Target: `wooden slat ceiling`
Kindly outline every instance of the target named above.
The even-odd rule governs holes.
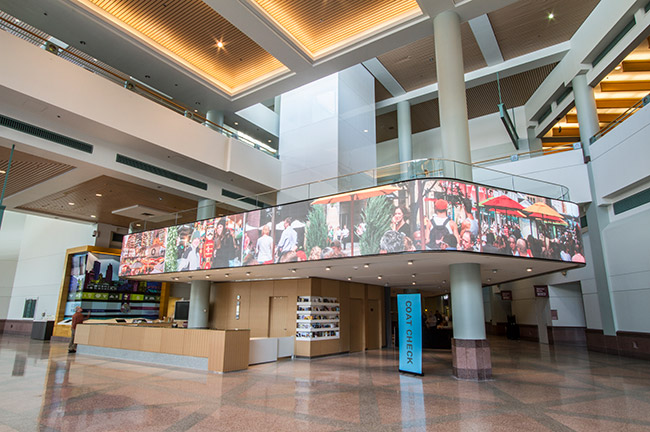
[[[56,162],[16,150],[13,156],[12,165],[9,174],[5,198],[69,171],[75,168],[74,166]],[[0,189],[1,185],[4,180],[10,154],[10,148],[0,147]]]
[[[285,68],[281,63],[238,29],[231,24],[201,0],[86,0],[153,41],[211,77],[222,83],[230,93],[236,88],[269,74]],[[220,49],[216,44],[221,41],[224,46]]]
[[[544,48],[569,40],[599,2],[599,0],[521,0],[488,14],[491,23],[504,60],[510,59]],[[554,15],[553,19],[548,19],[548,15],[551,11]]]
[[[365,0],[343,1],[303,0],[298,1],[254,0],[267,14],[298,41],[314,56],[320,52],[377,27],[408,16],[416,16],[422,14],[416,0]]]
[[[391,97],[392,97],[392,95],[379,81],[375,79],[375,101],[379,101],[387,99]]]
[[[377,57],[380,61],[407,92],[437,82],[434,42],[433,36],[429,36]],[[463,58],[465,73],[487,66],[469,24],[463,23],[461,27]]]
[[[173,212],[196,208],[197,201],[185,198],[118,179],[106,176],[100,176],[65,190],[55,193],[19,207],[19,209],[51,215],[92,222],[101,222],[123,227],[127,227],[133,219],[124,216],[114,215],[112,211],[136,205],[144,206],[166,212]],[[196,212],[190,215],[195,220]],[[70,201],[75,205],[69,205]],[[91,215],[95,215],[94,219]]]
[[[530,97],[552,70],[557,63],[554,63],[501,79],[501,86],[502,100],[508,108],[522,106]],[[466,93],[469,119],[478,117],[497,112],[499,100],[497,82],[493,81],[482,85],[468,89]],[[438,99],[411,106],[412,134],[439,127],[439,114]],[[377,143],[397,138],[397,123],[396,112],[394,111],[376,117],[376,127]]]

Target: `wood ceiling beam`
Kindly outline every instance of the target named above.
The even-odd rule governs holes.
[[[596,108],[628,108],[632,106],[639,101],[636,99],[622,99],[609,98],[605,99],[596,99]]]
[[[579,128],[577,127],[555,127],[557,128],[553,128],[553,137],[563,136],[568,136],[572,137],[579,136]]]
[[[650,72],[650,60],[626,60],[622,62],[622,68],[623,72]]]
[[[554,143],[557,145],[577,142],[581,140],[579,136],[568,136],[566,137],[542,137],[541,139],[543,144],[546,145],[550,145]]]
[[[620,115],[621,114],[613,113],[599,113],[598,115],[599,123],[609,123],[617,119]],[[573,123],[577,124],[578,123],[577,114],[568,114],[567,113],[566,118],[567,123]]]
[[[605,92],[626,91],[650,91],[650,81],[646,80],[635,80],[633,81],[602,81],[600,84],[601,91]]]

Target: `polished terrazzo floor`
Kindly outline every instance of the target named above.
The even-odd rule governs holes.
[[[27,338],[2,335],[0,342],[0,431],[399,431],[439,430],[444,431],[650,431],[650,362],[589,352],[581,349],[542,346],[529,342],[491,338],[494,380],[483,383],[458,381],[452,377],[450,352],[430,351],[425,353],[425,377],[404,376],[396,372],[397,359],[393,350],[381,350],[311,360],[289,360],[254,366],[245,371],[221,375],[178,368],[157,367],[77,354],[68,356],[65,343],[33,341]]]

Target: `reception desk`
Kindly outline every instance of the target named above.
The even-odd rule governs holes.
[[[226,372],[247,369],[249,361],[249,345],[250,331],[238,329],[229,330],[183,329],[128,325],[84,324],[76,327],[75,342],[79,345],[77,351],[82,354],[93,354],[130,360],[201,369],[217,372]]]

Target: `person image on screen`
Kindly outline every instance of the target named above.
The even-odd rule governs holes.
[[[226,225],[226,218],[219,219],[216,229],[215,244],[215,249],[212,264],[212,268],[225,268],[230,266],[230,260],[235,258],[236,253],[234,240],[232,234]]]
[[[389,230],[384,233],[380,240],[380,254],[403,252],[404,250],[404,239],[405,235],[403,233],[393,230]]]
[[[68,353],[76,353],[77,344],[74,342],[76,330],[77,325],[81,324],[90,317],[90,311],[86,317],[82,314],[83,310],[82,307],[78,306],[75,309],[75,314],[73,314],[71,322],[71,339],[68,346]]]
[[[442,249],[440,244],[444,236],[449,233],[455,235],[458,244],[459,240],[458,226],[447,214],[448,202],[443,199],[437,199],[434,205],[434,210],[435,214],[431,219],[432,226],[429,237],[428,247],[431,249]]]
[[[200,252],[201,252],[200,247],[201,240],[199,231],[195,230],[192,234],[191,238],[190,243],[180,261],[180,265],[179,266],[182,271],[192,270],[196,270],[200,268],[201,257]]]
[[[284,229],[279,241],[277,248],[278,260],[286,253],[295,250],[297,246],[297,234],[291,225],[292,221],[291,217],[287,217],[284,221]]]
[[[264,225],[262,228],[262,236],[258,238],[255,249],[256,253],[257,262],[261,264],[273,263],[273,240],[270,234],[270,229],[268,225]]]
[[[405,219],[407,215],[403,207],[399,206],[395,208],[391,222],[391,229],[400,232],[406,236],[411,237],[411,229],[409,223]]]

